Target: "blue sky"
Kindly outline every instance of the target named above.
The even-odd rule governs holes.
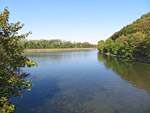
[[[32,35],[31,35],[26,39],[49,39],[47,40],[54,39],[60,39],[75,42],[73,41],[79,42],[83,42],[87,41],[91,43],[96,43],[100,40],[105,40],[109,37],[115,32],[119,30],[124,26],[131,23],[142,15],[150,11],[150,0],[0,0],[0,12],[2,12],[5,7],[8,7],[10,14],[10,22],[13,23],[19,21],[25,25],[21,31],[21,33],[26,33],[24,32],[32,31]]]

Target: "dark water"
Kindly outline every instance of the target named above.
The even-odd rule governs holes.
[[[22,71],[28,72],[32,74],[31,78],[34,85],[31,92],[24,91],[24,97],[20,99],[21,98],[14,99],[15,103],[22,107],[16,112],[21,113],[150,113],[150,64],[146,64],[137,62],[124,61],[115,57],[107,56],[100,54],[96,51],[83,51],[81,52],[75,52],[53,53],[46,53],[28,54],[30,58],[38,63],[38,67],[27,68]]]

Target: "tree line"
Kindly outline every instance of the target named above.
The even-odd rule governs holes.
[[[128,57],[133,58],[140,59],[148,61],[150,61],[150,13],[148,13],[142,16],[142,17],[131,24],[125,27],[119,31],[117,32],[105,41],[101,40],[98,43],[98,50],[102,53],[107,53],[115,55],[118,55],[124,57]]]
[[[96,45],[92,44],[91,44],[88,42],[82,42],[84,43],[79,42],[75,43],[76,42],[72,43],[71,41],[63,41],[59,39],[54,39],[52,40],[22,40],[21,42],[21,46],[22,44],[23,48],[28,49],[44,49],[59,48],[96,48]]]

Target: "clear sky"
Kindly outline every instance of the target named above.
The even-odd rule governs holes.
[[[91,43],[96,43],[100,40],[105,40],[115,32],[119,30],[124,26],[131,23],[142,15],[150,11],[150,0],[0,0],[0,12],[2,12],[5,7],[8,7],[10,14],[10,22],[13,23],[19,21],[25,24],[24,28],[20,31],[23,33],[30,31],[32,31],[32,35],[31,35],[26,39],[49,39],[47,40],[54,39],[60,39],[68,41],[84,42],[87,41]]]

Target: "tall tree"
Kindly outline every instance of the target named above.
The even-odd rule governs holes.
[[[26,66],[30,67],[33,66],[37,65],[36,63],[31,60],[30,60],[25,56],[22,55],[23,51],[23,48],[20,43],[22,39],[23,39],[28,36],[32,32],[29,32],[25,34],[18,35],[18,31],[24,26],[24,24],[20,24],[20,22],[14,23],[9,23],[9,12],[7,8],[5,8],[3,12],[0,13],[0,113],[6,113],[13,112],[15,108],[15,105],[12,105],[11,102],[11,98],[15,96],[22,96],[21,91],[23,89],[31,90],[30,87],[32,84],[30,79],[26,81],[25,78],[30,75],[29,74],[22,72],[20,69]]]

